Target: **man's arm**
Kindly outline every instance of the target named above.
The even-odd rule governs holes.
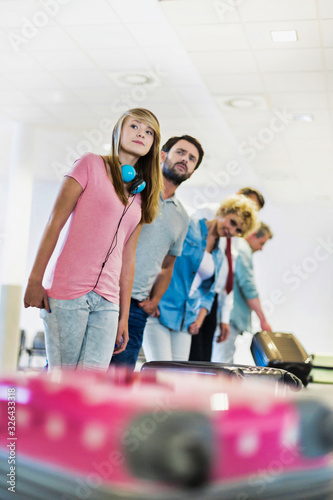
[[[272,329],[266,319],[260,302],[259,297],[251,299],[248,299],[248,303],[251,308],[257,315],[260,321],[260,324],[263,332],[265,330],[268,331],[272,331]]]
[[[163,261],[160,273],[156,277],[150,293],[149,298],[140,302],[138,306],[142,307],[145,312],[150,315],[159,315],[158,310],[158,305],[162,297],[166,291],[170,283],[176,258],[176,256],[170,255],[166,255]]]
[[[262,330],[272,331],[271,327],[267,321],[261,305],[257,288],[255,282],[252,258],[251,254],[240,251],[236,262],[235,277],[237,280],[240,288],[251,309],[256,313],[259,319]]]
[[[129,237],[123,249],[122,266],[119,283],[120,285],[120,307],[118,327],[116,341],[117,346],[114,351],[115,355],[125,350],[129,338],[128,329],[128,323],[130,303],[135,269],[135,252],[138,239],[142,228],[142,224],[139,224]]]

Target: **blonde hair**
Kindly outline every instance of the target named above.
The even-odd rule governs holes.
[[[221,215],[224,216],[228,214],[233,213],[241,219],[244,233],[243,231],[242,238],[250,234],[256,230],[259,226],[258,214],[258,210],[257,206],[255,202],[244,195],[233,195],[223,200],[216,214],[217,216]]]
[[[149,151],[146,155],[139,158],[135,165],[135,170],[146,183],[145,189],[141,192],[142,210],[142,214],[141,223],[151,223],[156,217],[159,204],[159,194],[163,189],[162,177],[160,165],[160,141],[161,137],[159,124],[158,120],[154,114],[148,110],[143,108],[135,108],[127,111],[121,116],[115,125],[112,133],[111,154],[103,157],[110,167],[114,188],[120,200],[126,205],[128,201],[125,191],[119,158],[119,153],[122,127],[127,117],[131,117],[140,121],[153,129],[154,133],[154,141]]]

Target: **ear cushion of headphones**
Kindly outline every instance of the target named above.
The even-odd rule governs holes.
[[[146,182],[140,178],[138,178],[138,179],[134,181],[130,188],[130,193],[133,194],[137,194],[141,192],[145,189],[146,185]]]
[[[136,172],[133,166],[129,165],[122,165],[121,168],[123,181],[126,183],[130,182],[134,180],[136,176]]]

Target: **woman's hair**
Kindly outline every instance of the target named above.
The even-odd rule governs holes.
[[[237,215],[241,219],[244,233],[243,233],[242,237],[245,237],[253,232],[257,229],[259,225],[259,221],[257,217],[257,213],[258,211],[256,203],[254,201],[243,195],[233,195],[223,200],[216,214],[217,216],[220,215],[224,216],[232,213]]]
[[[146,155],[139,158],[135,165],[135,169],[137,173],[146,183],[145,189],[141,192],[142,208],[142,214],[141,223],[151,223],[156,217],[158,208],[160,191],[163,191],[162,176],[160,166],[160,130],[159,123],[155,115],[147,109],[141,108],[135,108],[127,111],[121,116],[115,125],[112,134],[111,154],[102,158],[109,164],[111,172],[113,184],[116,192],[120,200],[126,205],[128,201],[125,191],[124,184],[122,177],[121,166],[119,159],[119,155],[122,127],[127,117],[131,117],[140,121],[154,130],[154,141],[149,151]]]

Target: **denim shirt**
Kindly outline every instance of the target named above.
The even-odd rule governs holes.
[[[206,223],[206,219],[195,220],[191,219],[188,231],[184,242],[182,254],[176,259],[172,277],[169,287],[163,296],[159,304],[160,314],[160,322],[167,327],[176,331],[187,330],[188,326],[196,320],[199,307],[203,307],[210,311],[214,298],[214,284],[222,263],[223,257],[223,253],[217,244],[212,253],[214,264],[214,276],[203,281],[193,295],[189,297],[190,290],[195,276],[203,258],[207,243],[208,231]]]
[[[252,329],[251,314],[252,311],[248,303],[248,300],[259,297],[254,277],[253,260],[252,261],[253,254],[250,246],[246,240],[242,240],[236,262],[234,276],[234,305],[230,315],[230,320],[239,332],[247,331],[251,333]]]

